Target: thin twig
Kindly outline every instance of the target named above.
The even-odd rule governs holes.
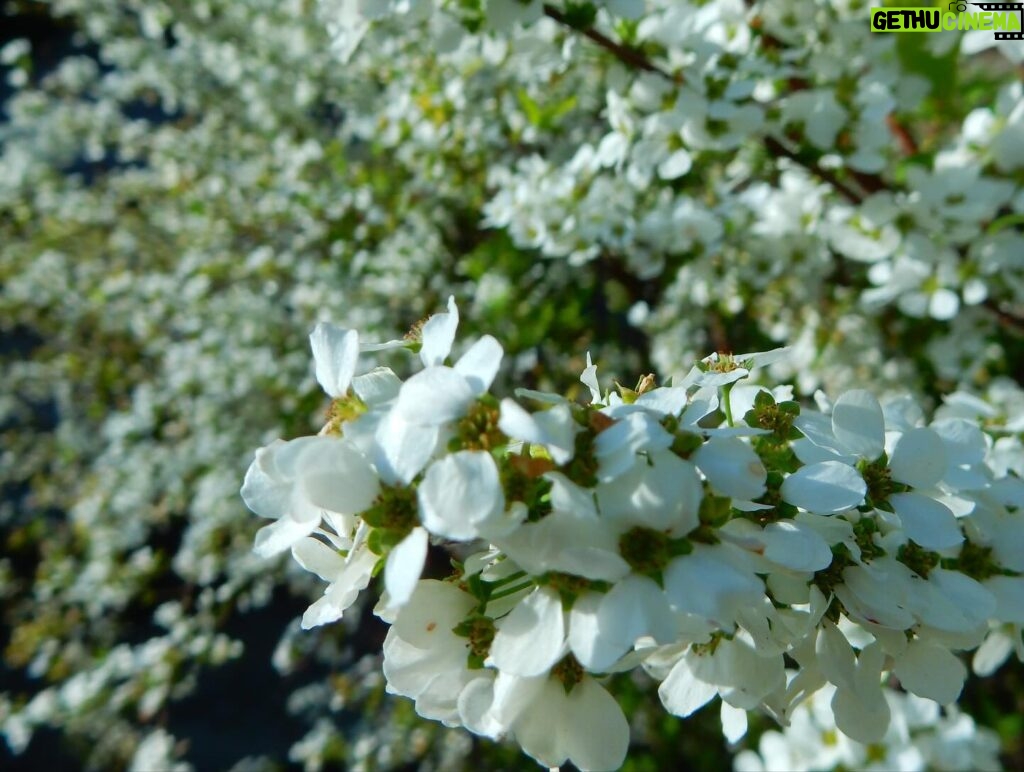
[[[892,189],[879,175],[851,171],[851,175],[862,189],[857,189],[841,179],[832,171],[821,166],[817,161],[802,157],[774,137],[765,136],[764,145],[770,154],[777,158],[786,158],[801,166],[826,183],[851,203],[862,204],[868,194]],[[592,27],[581,28],[573,25],[562,11],[549,4],[544,4],[544,14],[555,21],[578,32],[609,52],[626,65],[655,74],[677,85],[681,85],[685,82],[681,73],[673,74],[655,64],[641,50],[621,44]],[[918,152],[918,145],[908,129],[899,122],[893,115],[887,117],[888,127],[898,142],[904,154],[913,155]],[[1024,318],[1002,309],[994,302],[986,302],[985,307],[993,313],[1001,326],[1016,332],[1024,332]]]
[[[890,131],[896,139],[903,153],[909,156],[916,155],[919,151],[918,145],[908,128],[897,119],[894,114],[890,113],[886,118],[886,124]]]
[[[865,197],[863,193],[849,186],[841,180],[831,171],[815,163],[802,158],[796,153],[788,148],[775,138],[765,136],[764,141],[765,146],[773,156],[787,158],[809,170],[816,176],[829,184],[852,203],[857,204],[862,203]]]
[[[543,8],[546,15],[560,24],[575,30],[615,55],[621,61],[643,71],[654,73],[674,83],[681,85],[683,81],[681,75],[673,75],[654,64],[640,51],[613,40],[592,27],[580,28],[573,26],[563,12],[551,5],[545,4]]]
[[[981,305],[992,313],[999,324],[1010,332],[1018,336],[1024,336],[1024,317],[1018,316],[1013,313],[1000,308],[997,302],[993,299],[988,299]]]
[[[641,51],[618,43],[592,27],[578,28],[571,25],[564,13],[549,4],[544,4],[544,12],[548,17],[561,24],[575,30],[612,54],[622,62],[643,71],[653,73],[677,85],[681,85],[684,81],[681,74],[672,74],[655,64]],[[821,167],[815,162],[798,156],[775,139],[767,137],[764,144],[771,154],[777,157],[786,157],[807,169],[813,174],[831,185],[846,198],[853,203],[861,203],[865,196],[840,180],[832,172]],[[871,188],[878,189],[873,180]]]

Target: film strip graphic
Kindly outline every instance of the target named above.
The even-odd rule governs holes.
[[[1022,30],[1024,30],[1024,2],[977,3],[972,2],[969,4],[987,11],[1010,12],[1016,12],[1021,14]],[[1024,40],[1024,31],[1016,32],[996,31],[994,34],[996,40]]]

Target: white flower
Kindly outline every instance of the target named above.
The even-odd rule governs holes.
[[[646,463],[635,463],[630,470],[613,481],[598,485],[595,492],[601,516],[620,523],[624,526],[641,526],[664,532],[674,537],[684,536],[699,525],[698,515],[703,493],[701,481],[693,464],[668,451],[655,451],[648,454]]]
[[[355,601],[359,594],[369,584],[378,556],[370,551],[366,543],[367,527],[361,523],[347,555],[343,558],[337,550],[314,538],[305,537],[292,547],[292,555],[301,566],[329,583],[322,597],[310,606],[303,615],[301,625],[304,630],[340,620],[344,613]]]
[[[604,594],[590,592],[578,597],[574,603],[569,616],[568,643],[575,657],[584,667],[593,672],[607,672],[643,638],[649,637],[659,644],[670,644],[676,639],[679,629],[675,616],[662,589],[648,577],[632,574],[615,584],[610,591]]]
[[[264,517],[275,518],[276,522],[261,529],[256,535],[255,552],[265,557],[284,551],[312,532],[318,527],[325,512],[348,516],[356,515],[371,505],[379,490],[379,482],[373,467],[354,446],[343,439],[324,437],[306,437],[286,442],[280,440],[256,451],[256,457],[248,469],[241,491],[242,498],[251,510]],[[354,524],[342,528],[341,532],[352,532]]]
[[[676,558],[669,563],[664,573],[664,589],[669,602],[675,609],[710,621],[722,629],[731,630],[740,608],[759,603],[764,596],[764,586],[743,552],[728,544],[708,545],[696,544],[691,554]]]
[[[824,461],[802,467],[785,479],[780,490],[783,499],[789,503],[813,513],[824,514],[831,514],[844,511],[861,504],[868,489],[860,474],[852,467],[839,461]]]
[[[526,571],[535,576],[554,571],[572,574],[594,580],[615,581],[627,575],[631,570],[618,551],[619,527],[612,521],[599,517],[591,492],[573,483],[560,473],[550,472],[544,477],[553,484],[550,493],[551,513],[535,522],[525,522],[514,532],[493,539],[495,545]]]
[[[767,695],[785,685],[783,658],[778,654],[765,655],[759,652],[747,634],[741,633],[731,640],[725,639],[697,647],[691,646],[679,660],[659,687],[659,696],[666,709],[675,716],[687,717],[717,695],[734,707],[746,710],[758,707]]]
[[[327,322],[320,322],[309,336],[314,358],[317,381],[328,395],[334,398],[345,396],[353,377],[359,353],[358,333],[353,330],[346,330]]]
[[[500,483],[497,465],[490,453],[479,451],[462,451],[445,457],[431,465],[418,489],[420,513],[424,527],[432,533],[452,539],[464,541],[492,534],[507,533],[527,515],[522,506],[516,508],[514,516],[506,516],[504,495]]]
[[[459,319],[454,297],[449,297],[447,313],[437,314],[428,319],[422,328],[420,357],[426,368],[412,376],[402,384],[392,407],[377,426],[375,463],[385,476],[407,484],[431,461],[446,427],[463,416],[472,402],[488,390],[500,366],[504,350],[493,336],[484,336],[471,346],[451,368],[443,364],[450,352]]]
[[[521,677],[532,677],[547,673],[550,669],[568,650],[566,635],[567,625],[560,597],[557,592],[549,588],[538,588],[521,600],[509,614],[497,622],[497,629],[486,664],[496,667],[500,671]]]
[[[451,367],[438,364],[428,366],[405,381],[400,389],[395,409],[397,415],[410,423],[423,426],[437,426],[460,418],[473,400],[486,392],[498,370],[503,352],[499,343],[492,336],[485,336],[479,340]],[[421,357],[427,348],[429,321],[424,329],[424,346]],[[434,347],[432,360],[439,360],[441,352]]]
[[[395,609],[401,607],[409,600],[419,581],[426,560],[428,549],[428,533],[423,527],[415,527],[405,538],[391,549],[385,561],[384,577],[388,598],[387,609]]]
[[[468,669],[469,639],[454,634],[453,629],[464,620],[476,604],[475,599],[452,584],[431,580],[422,580],[417,585],[408,603],[400,610],[385,639],[383,668],[388,692],[412,698],[420,715],[452,725],[460,723],[458,705],[460,694],[470,682],[478,678],[490,679],[489,672]]]
[[[536,413],[529,413],[512,400],[506,398],[502,400],[500,407],[499,429],[512,439],[543,446],[549,453],[556,464],[566,464],[573,458],[576,434],[581,430],[573,419],[569,405],[561,404]]]
[[[616,770],[624,763],[629,743],[629,726],[616,700],[589,675],[584,674],[568,691],[561,681],[546,674],[526,679],[501,671],[491,686],[482,681],[475,683],[463,703],[464,723],[468,726],[488,727],[494,734],[504,731],[511,732],[525,752],[544,766],[557,767],[569,761],[582,771]]]
[[[693,462],[707,478],[713,489],[719,494],[743,500],[756,499],[764,494],[767,472],[759,457],[748,444],[737,438],[712,437],[699,448],[691,457]]]

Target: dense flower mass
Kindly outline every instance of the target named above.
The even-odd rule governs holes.
[[[762,735],[757,752],[745,751],[736,756],[734,766],[735,772],[766,772],[770,770],[792,770],[802,772],[826,768],[867,769],[894,769],[916,772],[932,769],[939,770],[968,769],[981,771],[1002,769],[998,758],[999,738],[990,730],[976,726],[971,718],[953,709],[943,716],[934,702],[884,688],[891,717],[888,731],[882,739],[869,745],[856,742],[836,733],[834,718],[830,704],[835,688],[829,685],[821,689],[793,712],[790,725],[782,732],[770,731]]]
[[[1024,462],[1019,440],[995,457],[996,440],[969,417],[941,414],[929,421],[912,399],[879,402],[866,390],[850,390],[809,410],[791,399],[791,388],[751,384],[751,370],[785,357],[787,351],[707,357],[667,387],[644,377],[636,388],[602,392],[592,363],[580,378],[591,394],[587,406],[554,394],[523,389],[500,401],[488,392],[502,359],[502,346],[491,336],[480,337],[449,367],[459,315],[452,298],[447,313],[432,315],[408,341],[361,346],[363,352],[397,347],[418,351],[423,368],[403,381],[385,366],[358,375],[359,334],[323,323],[311,335],[317,378],[334,401],[323,433],[261,448],[247,473],[241,494],[252,511],[275,520],[255,537],[258,553],[286,551],[329,584],[302,620],[306,628],[340,619],[380,569],[383,580],[377,614],[389,624],[382,665],[390,692],[414,699],[418,714],[489,737],[512,736],[527,754],[549,768],[570,761],[582,770],[614,770],[625,761],[630,735],[628,720],[603,683],[612,674],[641,668],[661,684],[657,692],[667,712],[684,718],[718,697],[734,741],[745,733],[746,711],[763,711],[788,727],[826,687],[835,727],[855,744],[879,744],[892,733],[895,721],[883,683],[892,674],[908,693],[938,706],[956,703],[968,672],[957,657],[1024,623],[1024,481],[1010,470]],[[423,575],[431,548],[455,553],[454,572],[439,579]]]
[[[759,748],[766,767],[798,762],[805,708],[828,741],[838,720],[841,766],[881,765],[876,737],[906,738],[890,685],[935,703],[958,693],[968,663],[985,679],[965,691],[961,708],[999,732],[1003,764],[1023,768],[1020,499],[1024,421],[1024,44],[981,30],[912,34],[871,33],[867,2],[835,0],[0,0],[0,646],[0,763],[94,769],[206,768],[509,769],[564,755],[585,768],[612,761],[628,721],[632,767],[722,769],[737,750]],[[964,716],[947,707],[906,719],[912,736],[968,737]],[[898,763],[987,767],[981,756],[923,751]],[[222,687],[226,678],[241,680],[259,700]],[[378,596],[389,638],[367,612]],[[604,744],[577,742],[583,721]]]

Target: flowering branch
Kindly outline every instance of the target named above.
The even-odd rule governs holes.
[[[550,18],[580,33],[614,55],[625,64],[640,70],[656,74],[678,86],[685,82],[681,73],[673,74],[659,67],[648,59],[644,53],[634,48],[625,46],[613,40],[591,26],[583,27],[574,26],[562,11],[549,4],[544,4],[544,13]],[[765,146],[773,156],[787,158],[802,166],[824,181],[828,183],[852,203],[861,203],[865,196],[844,183],[831,171],[823,168],[817,162],[791,151],[780,142],[772,137],[764,137]],[[861,181],[870,185],[872,190],[877,190],[879,182],[872,175],[861,175]]]
[[[274,521],[256,534],[256,551],[266,557],[286,550],[329,584],[302,619],[306,629],[339,620],[382,566],[384,594],[376,609],[391,626],[383,647],[388,691],[413,698],[420,714],[489,737],[514,736],[525,752],[549,768],[571,761],[584,770],[612,770],[624,763],[630,726],[601,675],[643,666],[660,681],[659,696],[666,711],[684,718],[718,695],[725,712],[758,708],[782,721],[827,683],[839,731],[861,743],[878,742],[889,730],[890,708],[881,684],[892,673],[907,691],[944,706],[957,700],[967,674],[953,651],[976,648],[1003,626],[1022,623],[1011,599],[1024,591],[1019,480],[992,456],[993,445],[977,424],[958,416],[913,421],[905,403],[888,413],[866,390],[844,392],[823,414],[788,400],[788,388],[767,389],[746,382],[753,370],[785,358],[786,351],[706,357],[671,387],[655,387],[652,377],[618,393],[603,393],[590,360],[580,380],[590,390],[590,405],[577,405],[556,394],[519,393],[542,407],[534,412],[487,393],[504,353],[495,339],[485,335],[448,366],[459,317],[453,298],[447,312],[430,317],[411,339],[366,346],[355,332],[321,322],[311,336],[317,379],[334,402],[327,435],[278,442],[257,451],[240,493],[253,511]],[[417,350],[424,368],[403,382],[386,367],[355,376],[360,350],[380,351],[394,348]],[[463,543],[469,555],[446,582],[421,578],[431,542]],[[797,664],[801,690],[787,689],[786,657]]]
[[[592,26],[582,26],[574,25],[564,12],[549,4],[544,4],[543,9],[545,15],[557,22],[578,32],[611,53],[624,63],[637,69],[656,74],[678,85],[682,85],[684,81],[681,73],[672,74],[654,64],[640,51],[634,48],[626,46],[610,38]]]

